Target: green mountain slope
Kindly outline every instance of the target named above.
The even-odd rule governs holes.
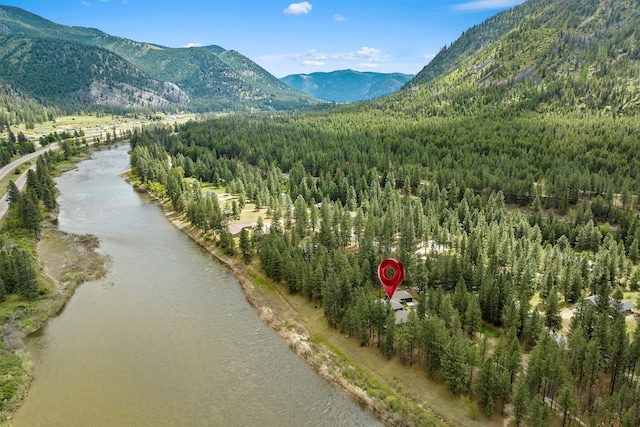
[[[319,72],[307,74],[296,74],[287,76],[281,79],[285,83],[294,88],[320,99],[341,103],[375,99],[396,92],[414,76],[400,73],[389,73],[361,72],[350,70],[341,70],[332,72]]]
[[[413,93],[409,98],[421,98],[420,104],[429,103],[428,111],[433,114],[438,110],[463,112],[486,107],[505,107],[531,109],[541,111],[564,111],[601,110],[618,114],[638,111],[640,107],[640,88],[638,84],[640,51],[640,4],[632,0],[529,0],[512,10],[502,13],[467,31],[454,43],[440,52],[410,83]]]
[[[29,38],[22,36],[0,37],[0,75],[4,82],[12,87],[19,88],[22,93],[45,104],[61,104],[79,106],[83,104],[92,104],[113,107],[163,107],[173,103],[179,104],[188,102],[188,96],[175,85],[147,78],[143,72],[120,57],[106,50],[69,41],[63,42],[49,38]]]
[[[308,107],[320,103],[316,99],[301,92],[296,91],[279,82],[276,78],[248,59],[234,52],[229,52],[218,46],[199,48],[169,48],[112,36],[96,29],[59,25],[16,7],[0,6],[0,36],[13,37],[14,43],[19,39],[49,39],[50,52],[67,49],[73,43],[75,53],[84,48],[90,49],[100,48],[120,57],[119,62],[111,59],[110,64],[117,62],[123,68],[126,61],[130,70],[126,74],[137,74],[145,83],[134,87],[134,92],[146,93],[155,86],[149,97],[165,99],[171,105],[179,105],[193,110],[202,111],[274,109],[288,109]],[[93,68],[105,68],[105,64],[85,63],[87,67],[81,80],[86,84],[91,78]],[[23,69],[38,65],[29,63],[35,57],[27,55],[23,60]],[[30,92],[14,81],[4,81],[20,91]],[[97,59],[89,53],[79,53],[83,57]],[[136,106],[130,101],[120,105],[124,107]],[[120,97],[116,97],[109,102],[118,105]],[[43,89],[36,96],[41,96],[51,89]],[[40,58],[40,61],[55,61],[55,59]],[[14,63],[9,62],[4,68],[10,69]],[[114,81],[113,86],[118,86],[124,82]],[[114,70],[106,75],[118,74]],[[103,83],[112,86],[108,79]],[[46,51],[39,54],[49,56]],[[76,71],[82,74],[82,68]]]

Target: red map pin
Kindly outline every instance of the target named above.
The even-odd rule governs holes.
[[[381,262],[378,268],[378,276],[381,283],[384,288],[389,299],[391,299],[393,295],[403,280],[405,275],[405,269],[403,264],[396,259],[388,258]]]

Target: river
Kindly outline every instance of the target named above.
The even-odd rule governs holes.
[[[101,242],[101,250],[112,257],[111,270],[105,279],[80,285],[63,311],[26,342],[34,363],[34,379],[26,399],[14,416],[13,426],[360,426],[381,425],[375,418],[321,378],[272,330],[262,322],[245,298],[240,286],[230,272],[167,221],[157,206],[123,181],[119,174],[129,167],[128,144],[93,153],[92,158],[78,164],[78,169],[64,174],[56,180],[60,194],[59,229],[72,233],[97,235]]]

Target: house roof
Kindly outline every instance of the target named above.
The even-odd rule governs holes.
[[[243,228],[248,228],[250,227],[254,224],[250,222],[237,222],[228,225],[228,231],[229,231],[231,235],[236,235],[240,233]]]
[[[395,313],[396,320],[396,324],[405,323],[407,322],[408,316],[410,312],[411,311],[405,310],[396,310]]]
[[[380,301],[384,304],[386,304],[387,301],[390,301],[391,306],[394,311],[402,310],[405,308],[404,307],[399,301],[395,300],[392,299],[392,300],[381,299]]]
[[[413,300],[413,299],[412,295],[408,292],[403,290],[398,290],[392,295],[392,300],[396,300],[400,301],[407,300]]]
[[[635,304],[629,301],[623,301],[622,304],[622,310],[625,311],[633,310],[634,307],[635,309]]]
[[[621,301],[621,308],[622,312],[632,310],[635,308],[635,304],[633,302],[627,301]],[[598,299],[598,295],[593,295],[589,296],[584,299],[587,300],[593,304],[597,304]],[[609,299],[610,305],[611,307],[615,307],[617,302],[615,299],[611,298]]]

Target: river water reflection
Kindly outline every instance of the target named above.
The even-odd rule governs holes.
[[[90,233],[99,237],[102,250],[112,257],[111,271],[105,279],[80,286],[63,312],[26,343],[34,361],[34,381],[27,397],[13,419],[13,426],[336,426],[380,425],[377,420],[323,380],[270,329],[263,323],[245,299],[241,288],[229,271],[168,223],[157,206],[135,191],[118,176],[128,166],[128,144],[94,153],[92,159],[79,164],[78,169],[65,174],[56,181],[61,192],[59,222],[61,230],[81,234]]]

